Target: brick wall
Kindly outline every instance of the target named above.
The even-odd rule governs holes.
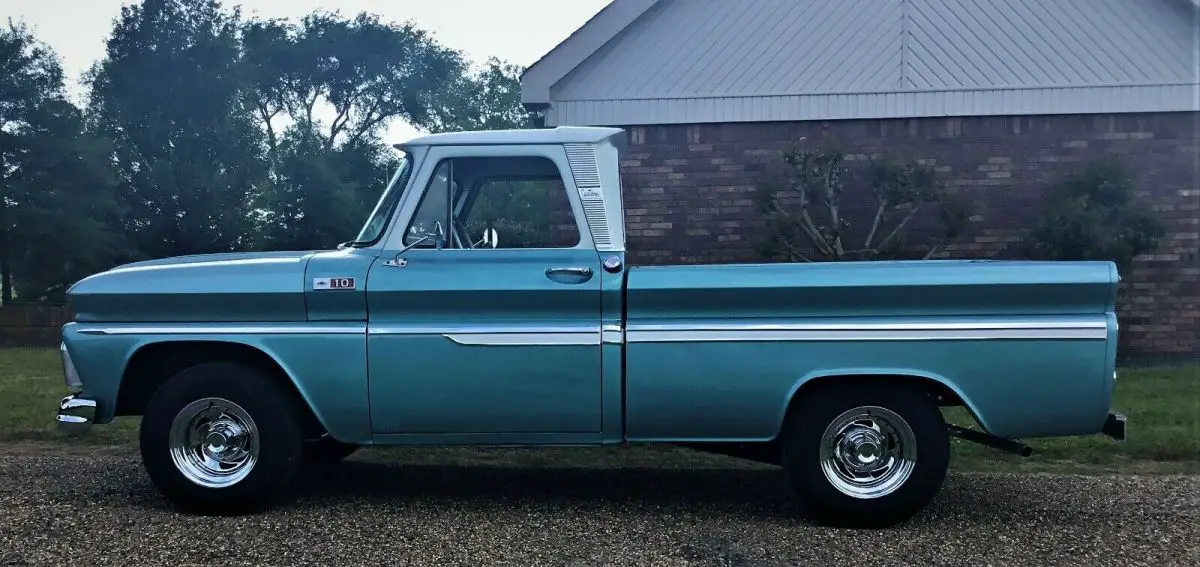
[[[1138,259],[1132,273],[1123,275],[1129,291],[1119,306],[1124,354],[1200,357],[1200,119],[1200,113],[1149,114],[951,118],[656,126],[628,126],[629,146],[621,161],[629,244],[632,260],[642,263],[712,263],[762,261],[754,246],[763,226],[751,196],[769,161],[777,159],[780,151],[804,137],[809,143],[833,136],[853,160],[880,153],[928,161],[936,167],[943,181],[973,201],[976,215],[962,246],[950,247],[941,257],[991,257],[1037,217],[1048,185],[1085,161],[1107,154],[1117,155],[1134,172],[1138,189],[1137,202],[1153,209],[1168,226],[1168,233],[1158,251]],[[859,191],[848,186],[847,196]]]

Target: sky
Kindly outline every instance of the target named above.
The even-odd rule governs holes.
[[[379,14],[383,19],[400,22],[411,20],[419,27],[429,31],[445,46],[462,51],[468,59],[481,63],[491,55],[521,66],[531,65],[605,6],[611,0],[223,0],[226,7],[240,6],[245,15],[267,18],[298,18],[315,10],[338,11],[347,16],[363,11]],[[134,0],[0,0],[0,18],[25,21],[40,40],[50,45],[61,58],[72,94],[83,92],[78,83],[82,75],[104,52],[104,42],[121,7]],[[392,124],[385,135],[388,143],[402,142],[418,132],[406,124]]]

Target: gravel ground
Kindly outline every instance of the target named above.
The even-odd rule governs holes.
[[[1022,565],[1200,565],[1200,477],[1162,476],[952,475],[931,509],[904,526],[882,531],[835,530],[812,526],[801,519],[776,469],[742,465],[730,458],[725,466],[690,470],[668,462],[592,468],[546,463],[539,467],[396,464],[367,454],[333,466],[308,468],[297,481],[294,499],[268,513],[242,518],[209,518],[178,515],[151,489],[134,454],[110,451],[14,450],[0,446],[0,565],[196,565],[656,565]]]

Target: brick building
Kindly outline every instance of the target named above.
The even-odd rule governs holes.
[[[630,254],[642,263],[760,261],[755,242],[764,224],[750,197],[768,160],[802,137],[812,140],[833,136],[850,154],[885,154],[933,162],[945,183],[971,197],[976,214],[964,242],[946,253],[951,257],[989,257],[1035,220],[1047,187],[1078,164],[1106,154],[1117,154],[1136,175],[1139,203],[1156,210],[1169,229],[1159,249],[1137,260],[1120,310],[1126,355],[1200,356],[1200,142],[1200,0],[616,0],[527,70],[522,78],[522,100],[546,125],[603,125],[627,128],[630,144],[622,165]]]

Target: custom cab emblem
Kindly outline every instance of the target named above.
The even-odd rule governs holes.
[[[351,290],[355,289],[355,278],[351,277],[335,277],[331,278],[313,278],[313,288],[315,291],[326,290]]]

